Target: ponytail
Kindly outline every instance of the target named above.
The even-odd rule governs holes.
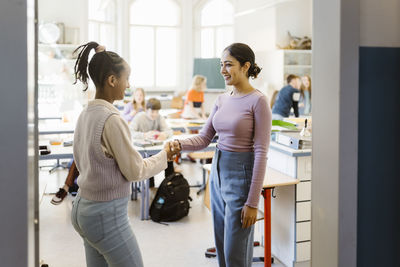
[[[85,86],[84,91],[88,90],[88,85],[89,77],[93,81],[97,89],[102,89],[107,78],[111,75],[115,75],[119,77],[121,72],[124,68],[124,60],[116,53],[109,51],[105,51],[104,47],[100,46],[95,42],[90,42],[80,46],[73,52],[75,53],[80,50],[74,68],[75,80],[74,84],[76,84],[78,80],[82,82]],[[97,52],[88,63],[89,54],[93,48]]]
[[[73,52],[75,53],[81,49],[81,50],[78,55],[74,68],[75,77],[75,81],[74,83],[75,85],[79,79],[85,86],[84,92],[88,89],[88,82],[89,78],[88,71],[88,60],[89,54],[91,49],[96,49],[99,45],[98,43],[94,42],[90,42],[88,43],[80,46]]]

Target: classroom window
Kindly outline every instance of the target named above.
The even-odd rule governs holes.
[[[210,0],[205,3],[200,10],[198,22],[196,26],[199,38],[201,47],[199,48],[201,58],[207,58],[220,57],[223,49],[233,42],[233,19],[234,13],[233,6],[229,0]]]
[[[132,70],[132,82],[135,87],[144,87],[148,89],[164,90],[169,89],[173,89],[177,86],[178,68],[178,64],[180,56],[179,52],[180,24],[181,19],[180,14],[180,7],[174,0],[137,0],[132,2],[130,9],[130,42],[129,57]]]
[[[89,8],[88,9],[88,40],[98,42],[98,43],[106,46],[107,50],[115,50],[116,46],[115,39],[116,41],[116,34],[115,36],[116,28],[115,24],[116,18],[116,5],[114,0],[89,0],[88,3]]]

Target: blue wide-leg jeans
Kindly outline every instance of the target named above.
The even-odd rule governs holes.
[[[210,182],[211,209],[212,213],[214,228],[214,234],[218,260],[220,267],[250,267],[252,263],[253,251],[254,229],[254,225],[248,228],[242,229],[241,212],[247,199],[250,187],[254,162],[254,152],[236,152],[224,151],[217,148],[213,159]]]
[[[142,256],[136,239],[129,222],[127,208],[128,202],[128,198],[117,199],[105,202],[92,201],[82,198],[78,194],[74,200],[71,217],[72,223],[75,229],[83,239],[84,243],[87,267],[143,267]]]

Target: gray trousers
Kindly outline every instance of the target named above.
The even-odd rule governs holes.
[[[214,234],[218,260],[220,267],[250,267],[252,263],[253,251],[254,229],[254,225],[248,228],[243,229],[241,221],[241,211],[247,199],[250,187],[254,162],[254,152],[231,152],[217,149],[213,159],[210,182],[211,209],[212,213],[214,228]]]

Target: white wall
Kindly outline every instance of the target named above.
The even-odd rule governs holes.
[[[87,1],[77,0],[60,0],[55,1],[53,0],[38,0],[38,17],[39,23],[44,22],[60,22],[64,23],[65,27],[79,28],[79,34],[80,38],[79,43],[82,43],[86,41],[87,31]]]
[[[288,37],[287,32],[290,31],[292,35],[301,37],[305,36],[312,37],[312,0],[270,0],[266,1],[254,0],[249,1],[245,0],[235,0],[235,41],[243,41],[247,43],[256,51],[262,51],[275,49],[277,44],[283,46],[287,45]]]
[[[253,86],[259,89],[270,98],[273,91],[271,87],[271,82],[268,78],[267,72],[276,66],[267,61],[266,52],[277,49],[277,45],[283,47],[288,45],[288,30],[293,36],[303,37],[305,36],[312,37],[312,0],[249,0],[235,0],[235,18],[234,33],[236,42],[243,42],[249,45],[254,51],[256,55],[256,63],[263,68],[258,78],[251,82]]]
[[[388,47],[400,47],[400,0],[387,0],[383,1],[367,0],[360,0],[360,46],[381,47],[379,46]]]
[[[312,36],[312,0],[296,0],[292,1],[288,1],[278,5],[276,9],[276,16],[277,20],[276,25],[277,29],[276,34],[276,41],[278,45],[285,46],[288,42],[289,38],[288,37],[287,31],[290,31],[291,34],[298,37],[302,37],[307,36],[311,38]]]

